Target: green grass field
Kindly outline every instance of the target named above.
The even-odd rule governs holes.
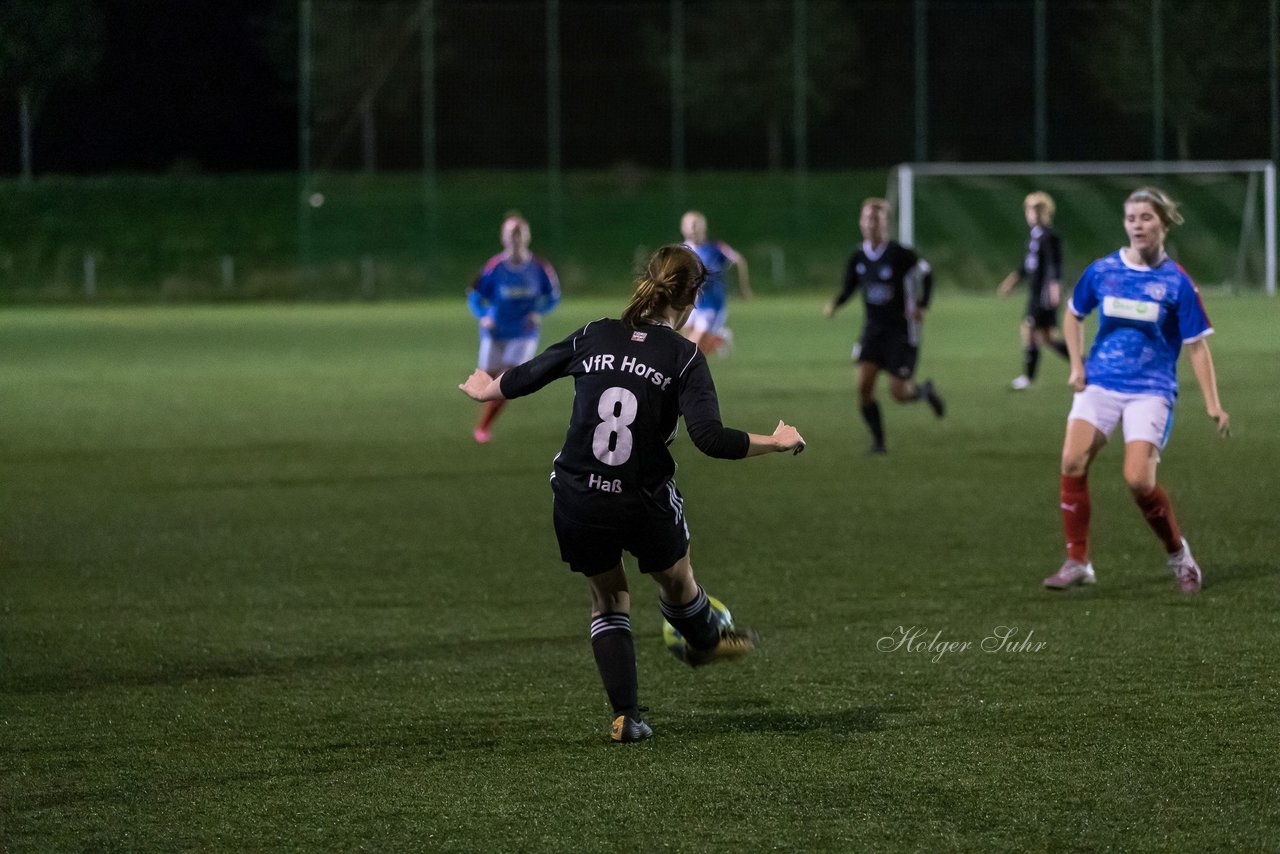
[[[474,326],[461,302],[6,310],[0,319],[0,843],[2,850],[1065,850],[1275,850],[1280,833],[1275,644],[1280,625],[1275,536],[1280,444],[1280,301],[1210,297],[1221,390],[1236,436],[1217,441],[1189,369],[1161,475],[1207,577],[1199,597],[1179,595],[1121,479],[1118,448],[1104,449],[1093,474],[1095,588],[1051,595],[1039,583],[1061,560],[1056,465],[1068,402],[1063,363],[1046,359],[1041,387],[1020,396],[1006,390],[1021,364],[1015,329],[1022,304],[941,293],[929,323],[922,367],[949,397],[948,418],[885,403],[891,456],[867,458],[848,356],[860,308],[826,322],[817,296],[733,304],[737,352],[713,363],[726,423],[766,433],[781,416],[803,430],[809,451],[732,463],[700,457],[683,436],[675,445],[700,580],[765,637],[760,654],[739,664],[690,672],[663,651],[654,584],[632,579],[642,698],[657,737],[641,746],[608,746],[606,705],[589,652],[586,586],[558,563],[546,476],[562,435],[571,388],[563,383],[508,408],[487,447],[469,438],[476,406],[454,389],[474,365]],[[621,303],[570,299],[550,318],[544,344]],[[913,627],[972,647],[942,655],[877,647]],[[980,645],[1003,626],[1041,646],[987,653]]]

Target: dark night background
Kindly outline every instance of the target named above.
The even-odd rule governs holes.
[[[104,30],[103,56],[90,80],[53,89],[45,98],[34,125],[35,173],[172,172],[290,171],[298,166],[296,22],[299,4],[245,0],[99,0]],[[436,2],[437,163],[442,168],[540,168],[547,160],[544,2]],[[667,1],[621,3],[563,0],[561,7],[563,165],[567,168],[609,168],[625,163],[651,169],[671,166],[671,94],[663,73],[667,59],[654,50],[669,30]],[[932,0],[929,6],[928,104],[929,157],[940,160],[1028,160],[1034,157],[1031,1]],[[834,110],[810,116],[807,156],[809,168],[865,168],[912,159],[914,152],[913,3],[876,1],[841,4],[854,26],[848,82],[814,77],[812,87],[840,91]],[[1124,3],[1050,0],[1048,35],[1048,158],[1052,160],[1147,159],[1153,155],[1151,112],[1138,94],[1126,110],[1107,97],[1090,72],[1098,27]],[[1223,63],[1207,101],[1219,111],[1190,130],[1186,154],[1197,159],[1269,157],[1265,3],[1229,4],[1248,25],[1235,30],[1237,64]],[[377,169],[417,169],[421,164],[420,97],[415,53],[378,96],[398,103],[378,108]],[[686,150],[688,168],[766,169],[770,164],[765,132],[759,128],[725,128],[690,109]],[[321,168],[360,168],[358,133],[337,134],[350,112],[335,95],[328,119],[318,113],[315,155]],[[18,111],[11,91],[0,104],[0,175],[19,171]],[[761,3],[753,28],[783,28],[780,44],[789,46],[790,3]],[[1179,0],[1167,0],[1170,64],[1182,61],[1176,33]],[[727,24],[717,48],[732,53],[737,36]],[[686,0],[690,21],[715,6]],[[793,163],[790,126],[783,130],[785,167]],[[355,10],[386,10],[386,4],[356,3]],[[1171,129],[1166,152],[1178,155]]]

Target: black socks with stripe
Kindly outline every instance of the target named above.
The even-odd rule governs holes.
[[[685,639],[688,644],[696,649],[703,650],[712,649],[718,644],[720,635],[718,623],[713,619],[711,604],[704,590],[699,586],[697,594],[691,601],[682,605],[675,605],[661,600],[661,610],[664,617]]]
[[[615,713],[638,717],[638,691],[634,644],[630,623],[629,615],[609,612],[593,617],[591,624],[591,644],[596,664],[609,700]]]

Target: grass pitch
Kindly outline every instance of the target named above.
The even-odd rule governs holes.
[[[701,457],[683,436],[675,445],[700,580],[765,637],[760,654],[739,664],[689,672],[662,650],[655,585],[632,576],[641,692],[656,739],[620,749],[606,744],[607,711],[589,651],[586,586],[558,563],[546,477],[567,421],[568,383],[511,405],[484,448],[469,438],[476,407],[453,388],[474,364],[474,326],[459,301],[380,305],[6,310],[0,321],[0,849],[842,850],[999,849],[1264,850],[1280,839],[1280,749],[1276,745],[1276,490],[1280,459],[1280,302],[1209,298],[1221,392],[1237,435],[1216,441],[1189,368],[1161,475],[1207,577],[1202,595],[1183,597],[1165,572],[1160,550],[1124,490],[1117,447],[1104,450],[1093,473],[1095,589],[1049,594],[1039,584],[1061,561],[1056,465],[1068,402],[1064,364],[1046,356],[1040,387],[1021,395],[1006,390],[1021,364],[1015,331],[1021,303],[940,295],[928,325],[920,375],[934,377],[950,403],[946,420],[883,400],[891,455],[867,458],[848,356],[860,308],[827,322],[816,296],[733,304],[737,352],[712,364],[727,424],[766,433],[783,417],[807,436],[807,453],[730,463]],[[544,344],[622,303],[569,299],[549,320]],[[933,650],[894,645],[909,632]]]

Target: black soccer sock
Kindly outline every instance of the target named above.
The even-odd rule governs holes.
[[[884,445],[884,433],[880,408],[877,401],[872,401],[861,406],[861,413],[871,432],[876,445]]]
[[[664,617],[685,639],[688,644],[696,649],[703,650],[714,648],[719,641],[719,626],[714,617],[710,602],[703,588],[699,586],[697,594],[691,601],[682,605],[674,605],[665,601],[660,602],[661,610]]]
[[[1050,340],[1047,345],[1056,352],[1060,356],[1065,359],[1069,359],[1069,352],[1065,341],[1059,340]]]
[[[1034,380],[1037,372],[1040,355],[1040,351],[1038,346],[1033,344],[1024,348],[1024,375],[1030,380]]]
[[[608,697],[615,714],[626,714],[634,717],[638,716],[638,684],[633,637],[628,614],[610,612],[593,617],[591,624],[591,643],[595,661]]]

